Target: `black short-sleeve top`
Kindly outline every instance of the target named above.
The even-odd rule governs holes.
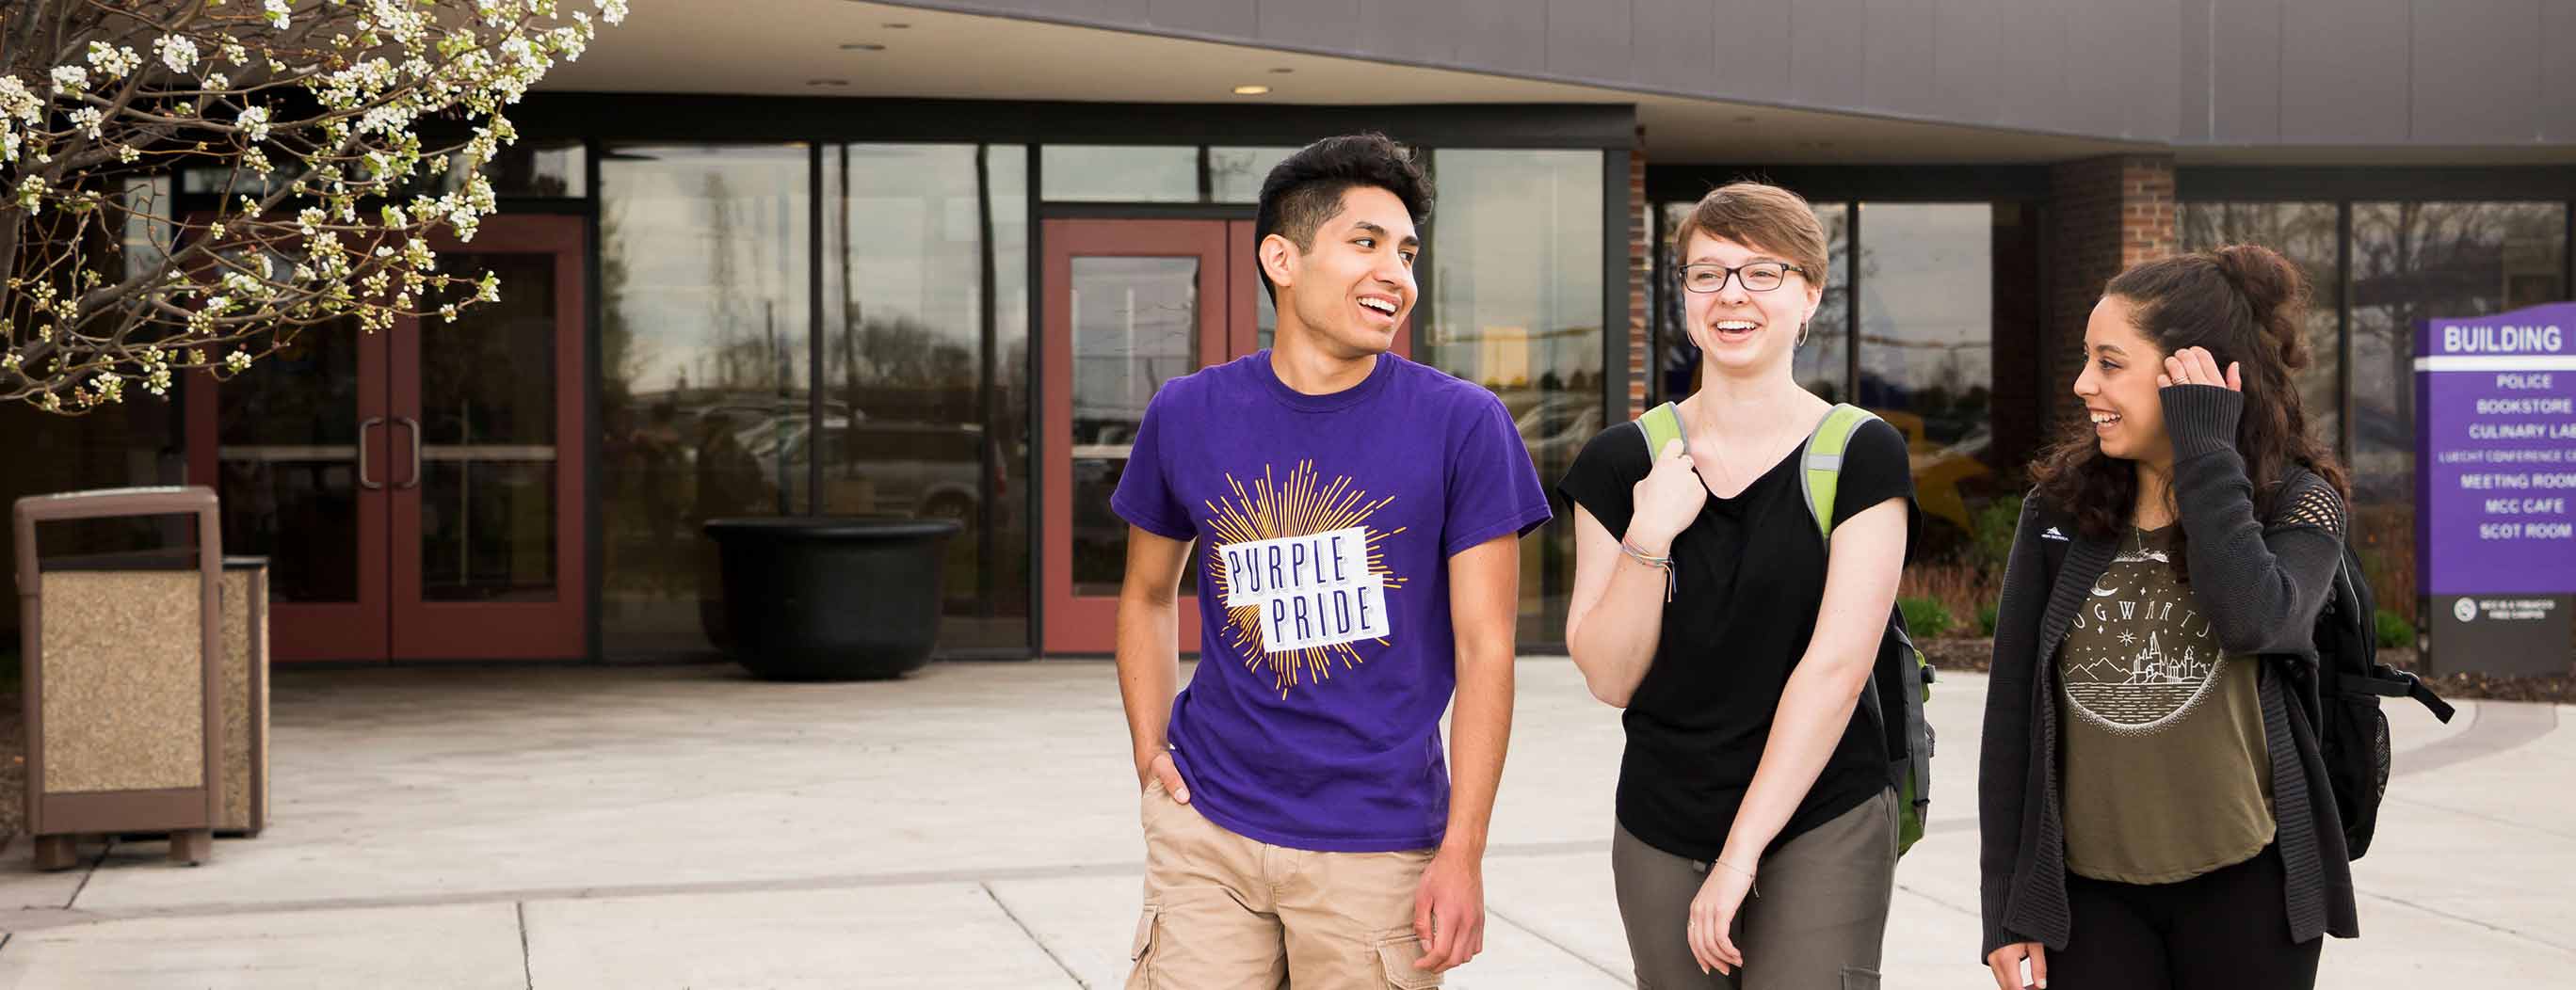
[[[1803,499],[1795,450],[1733,498],[1710,497],[1699,516],[1672,543],[1677,585],[1673,602],[1665,606],[1656,654],[1623,715],[1626,740],[1616,798],[1617,819],[1629,832],[1656,849],[1703,861],[1717,858],[1761,759],[1785,684],[1807,648],[1820,610],[1828,553]],[[1557,494],[1588,511],[1615,537],[1624,534],[1632,515],[1632,489],[1652,466],[1641,433],[1633,424],[1617,424],[1591,440],[1558,484]],[[1884,746],[1857,705],[1829,761],[1773,844],[1773,848],[1871,798],[1889,785]],[[1910,538],[1917,519],[1905,439],[1894,427],[1873,417],[1856,430],[1843,463],[1832,515],[1837,523],[1892,498],[1907,500]]]

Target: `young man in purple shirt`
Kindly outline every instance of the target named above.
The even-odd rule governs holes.
[[[1551,514],[1527,451],[1502,403],[1482,388],[1389,352],[1416,298],[1417,223],[1429,215],[1431,187],[1408,151],[1379,135],[1327,138],[1288,157],[1265,180],[1256,221],[1257,262],[1279,313],[1275,348],[1166,382],[1152,399],[1111,505],[1132,527],[1118,619],[1118,668],[1143,799],[1148,872],[1129,988],[1430,986],[1483,947],[1481,861],[1511,720],[1519,539]],[[1197,567],[1202,659],[1190,684],[1176,694],[1178,585],[1182,567]],[[1450,763],[1444,759],[1438,721],[1455,694]]]

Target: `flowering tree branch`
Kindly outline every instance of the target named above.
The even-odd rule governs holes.
[[[623,21],[625,0],[22,0],[0,5],[0,399],[72,414],[122,399],[129,383],[165,397],[177,371],[203,369],[230,378],[310,326],[353,324],[366,333],[498,298],[495,279],[441,272],[430,235],[442,229],[468,241],[495,200],[481,169],[517,137],[504,112],[559,60],[576,60],[595,35],[591,4],[606,24]],[[182,216],[160,179],[182,173],[188,192],[212,194]]]

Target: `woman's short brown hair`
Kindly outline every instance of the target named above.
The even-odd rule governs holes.
[[[1796,193],[1767,183],[1736,182],[1711,190],[1673,231],[1672,252],[1676,266],[1688,263],[1689,240],[1695,232],[1729,240],[1755,250],[1776,254],[1801,268],[1808,283],[1820,289],[1825,285],[1828,268],[1828,242],[1810,204]]]

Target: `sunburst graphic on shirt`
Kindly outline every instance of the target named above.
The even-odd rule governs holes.
[[[1393,634],[1387,599],[1407,583],[1386,564],[1385,541],[1405,530],[1370,527],[1367,520],[1394,501],[1393,495],[1373,499],[1345,475],[1323,482],[1311,461],[1299,461],[1283,484],[1275,481],[1269,467],[1249,483],[1226,474],[1231,497],[1206,502],[1211,543],[1206,584],[1227,606],[1227,636],[1237,654],[1252,671],[1269,670],[1283,699],[1297,686],[1328,680],[1336,666],[1347,669],[1364,662],[1355,645],[1371,640],[1385,646]]]

